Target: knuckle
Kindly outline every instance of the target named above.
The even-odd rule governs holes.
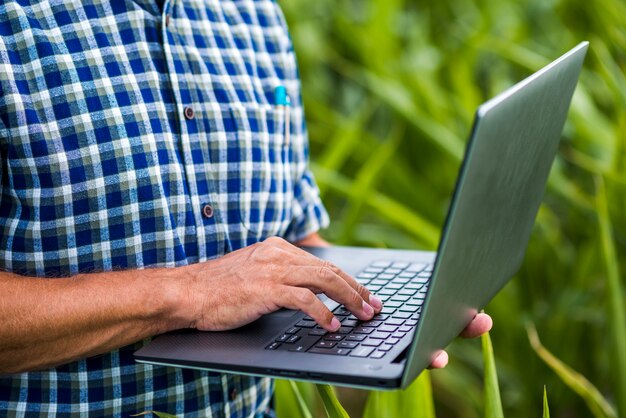
[[[365,299],[369,297],[370,292],[366,287],[361,284],[357,282],[356,285],[356,291],[360,296],[361,298]]]
[[[285,240],[277,236],[271,236],[264,240],[263,242],[266,243],[271,246],[280,246],[284,244]]]
[[[314,302],[315,296],[311,291],[304,289],[303,290],[296,292],[295,297],[296,302],[301,306],[309,306],[313,304]]]

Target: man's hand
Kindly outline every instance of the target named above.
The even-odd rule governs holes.
[[[490,331],[493,324],[492,318],[488,315],[484,313],[478,313],[467,327],[461,332],[460,336],[466,338],[476,338]],[[332,245],[316,233],[313,233],[297,243],[298,245],[309,246],[327,247]],[[446,366],[448,362],[448,355],[446,351],[442,350],[438,354],[429,367],[433,369],[442,368]]]
[[[382,309],[382,302],[350,276],[329,262],[317,258],[280,238],[272,237],[262,242],[236,251],[214,260],[185,267],[187,274],[182,280],[185,290],[186,300],[180,306],[184,311],[181,316],[188,321],[187,325],[202,330],[226,330],[236,328],[251,322],[263,315],[285,308],[302,310],[327,331],[336,331],[340,326],[340,322],[324,304],[315,296],[321,292],[343,305],[361,320],[369,320]]]
[[[493,324],[492,318],[488,314],[482,313],[478,313],[467,327],[461,332],[460,336],[464,338],[476,338],[490,331]],[[436,369],[445,367],[448,362],[448,355],[446,351],[441,350],[432,362],[430,366],[431,369]]]

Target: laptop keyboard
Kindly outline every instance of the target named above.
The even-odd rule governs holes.
[[[421,307],[425,298],[432,269],[432,264],[427,264],[384,261],[375,261],[356,276],[356,280],[367,287],[371,291],[383,302],[383,310],[368,321],[361,321],[341,305],[332,311],[341,323],[341,328],[335,332],[330,333],[318,326],[314,320],[307,316],[277,336],[265,349],[276,350],[380,359],[400,343],[411,339],[420,316]]]

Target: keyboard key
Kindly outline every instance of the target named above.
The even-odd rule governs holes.
[[[382,287],[383,286],[377,285],[373,285],[369,284],[368,283],[367,288],[370,292],[374,292],[379,291]]]
[[[275,339],[276,342],[284,342],[291,337],[290,336],[289,334],[283,334]]]
[[[396,326],[388,325],[387,324],[380,326],[377,330],[377,331],[382,332],[393,332],[397,331],[398,327]]]
[[[402,306],[404,302],[394,301],[393,300],[388,302],[385,305],[385,307],[394,308],[398,308]]]
[[[296,327],[292,327],[285,331],[286,334],[297,334],[300,329]]]
[[[402,272],[402,269],[394,268],[388,268],[383,272],[386,274],[391,274],[395,276],[396,275]]]
[[[316,344],[315,343],[315,347],[320,348],[330,348],[334,347],[337,343],[338,342],[330,341],[321,341]]]
[[[406,334],[407,333],[397,331],[393,333],[391,337],[394,338],[403,338]]]
[[[364,270],[365,273],[373,273],[377,274],[383,272],[384,270],[383,268],[377,267],[369,267]]]
[[[307,352],[312,353],[319,354],[338,355],[343,356],[348,355],[351,351],[350,349],[340,348],[330,348],[332,349],[316,348],[314,347]]]
[[[413,330],[415,328],[408,326],[401,326],[398,330],[398,331],[403,332],[409,332]]]
[[[272,343],[265,348],[268,350],[276,350],[281,344],[278,342],[274,342]]]
[[[326,331],[322,329],[314,329],[310,331],[309,331],[308,335],[313,336],[323,336],[327,334],[327,331]]]
[[[418,311],[419,307],[420,306],[411,305],[407,304],[399,308],[400,311],[403,312],[408,312],[413,313]]]
[[[410,319],[405,322],[405,325],[410,326],[416,326],[418,321],[416,320]]]
[[[300,321],[294,325],[297,327],[306,328],[312,328],[316,326],[316,323],[313,321]]]
[[[373,320],[386,320],[389,316],[385,314],[379,313],[380,314],[376,314],[372,319]]]
[[[373,273],[368,273],[362,272],[364,273],[359,273],[357,276],[357,278],[369,279],[373,279],[376,278],[377,274]]]
[[[381,351],[377,350],[372,355],[371,353],[370,358],[375,359],[379,359],[385,356],[386,352],[385,351]]]
[[[292,344],[298,341],[301,337],[297,335],[292,335],[284,342],[287,343]]]
[[[414,264],[410,264],[404,271],[419,272],[425,269],[427,265],[422,263],[412,263]]]
[[[425,271],[418,273],[417,278],[422,278],[429,279],[431,276],[431,272],[428,272]]]
[[[410,298],[410,296],[396,294],[391,297],[391,301],[394,302],[405,302],[409,300]]]
[[[411,299],[404,303],[407,305],[413,306],[417,306],[419,308],[422,304],[423,306],[424,299]]]
[[[409,265],[409,263],[405,262],[394,262],[392,265],[393,268],[400,269],[402,270],[408,267]]]
[[[384,332],[379,332],[377,331],[370,334],[370,338],[379,339],[388,339],[391,335],[390,333]]]
[[[392,263],[388,261],[384,261],[380,260],[382,261],[377,261],[372,263],[370,266],[371,267],[386,268],[390,266],[391,266]]]
[[[353,335],[349,335],[346,337],[346,341],[355,341],[359,342],[364,340],[366,339],[366,335],[358,334],[351,334]]]
[[[290,347],[288,351],[293,352],[305,352],[310,346],[310,344],[306,345],[301,344],[299,343],[300,344],[295,344],[291,347]]]
[[[379,347],[383,342],[383,340],[380,340],[369,338],[367,340],[361,343],[361,347],[362,346]]]
[[[417,290],[404,288],[405,289],[401,289],[398,293],[398,295],[404,295],[413,296],[416,292],[417,294]]]
[[[386,343],[384,344],[382,344],[379,348],[378,346],[378,350],[385,351],[385,352],[391,350],[393,347],[394,346]]]
[[[392,283],[396,283],[405,284],[410,282],[410,280],[409,278],[405,278],[397,277],[392,280]]]
[[[368,327],[375,328],[383,324],[383,321],[379,320],[369,320],[371,321],[364,322],[360,325],[363,327]]]
[[[377,292],[377,295],[393,295],[396,293],[396,289],[392,289],[384,288]]]
[[[353,327],[357,326],[359,321],[357,320],[348,319],[344,319],[341,323],[341,326],[344,327]]]
[[[393,317],[398,318],[406,319],[410,318],[412,314],[409,312],[401,312],[401,311],[393,314]]]
[[[406,278],[410,279],[416,276],[416,272],[404,271],[397,276],[401,278]]]
[[[377,279],[384,280],[390,280],[394,278],[395,276],[395,274],[391,274],[384,273],[377,275]]]
[[[391,318],[385,321],[386,326],[387,325],[392,325],[399,326],[404,324],[405,320],[400,318]]]
[[[370,355],[374,350],[374,348],[368,347],[359,347],[355,349],[350,353],[350,356],[359,357],[366,357]]]
[[[375,279],[370,282],[369,285],[379,286],[383,286],[389,283],[387,280],[385,280]]]
[[[382,310],[381,309],[381,313],[386,314],[393,314],[396,310],[398,308],[392,307],[384,306]]]
[[[335,332],[335,333],[340,334],[346,334],[350,333],[353,329],[352,327],[346,327],[342,326],[336,331]]]
[[[327,341],[341,341],[344,337],[344,335],[336,334],[328,334],[330,335],[326,335],[323,339]]]
[[[371,334],[374,330],[376,328],[370,328],[361,326],[356,328],[355,327],[354,332],[356,334]]]
[[[386,285],[385,288],[390,289],[399,289],[403,288],[403,285],[399,283],[393,283],[393,282]]]
[[[425,283],[410,282],[412,283],[407,283],[404,287],[404,289],[418,290],[422,289],[425,285]]]
[[[333,311],[336,316],[347,316],[351,314],[352,313],[345,308],[346,307],[340,306]]]
[[[393,345],[397,344],[400,340],[399,338],[389,338],[385,341],[387,344],[391,344]]]
[[[352,349],[358,346],[358,342],[343,341],[338,344],[338,347]]]

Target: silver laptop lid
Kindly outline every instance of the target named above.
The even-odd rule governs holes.
[[[544,192],[551,165],[554,159],[571,100],[589,43],[583,42],[557,60],[479,107],[459,175],[440,243],[429,291],[408,357],[402,383],[403,388],[411,383],[423,369],[429,365],[435,353],[446,346],[505,284],[518,270],[522,262],[532,229]]]

